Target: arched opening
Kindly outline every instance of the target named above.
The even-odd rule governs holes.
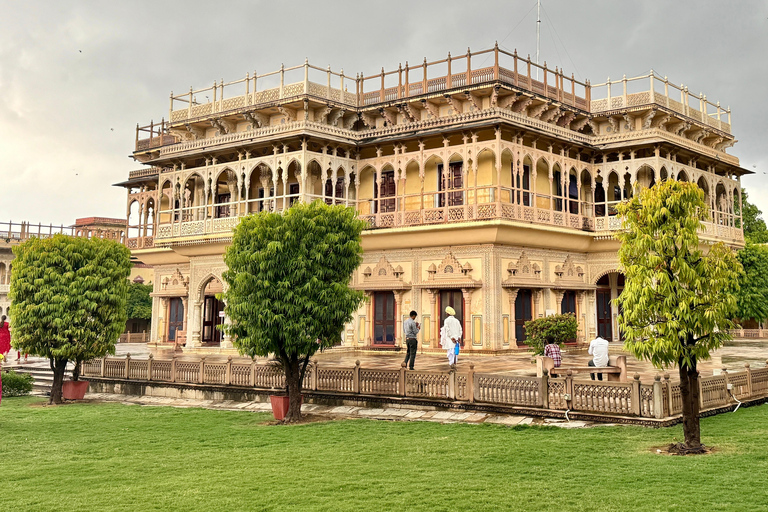
[[[381,170],[380,177],[377,177],[377,184],[374,189],[374,213],[388,213],[396,211],[397,184],[396,184],[394,168],[389,163]]]
[[[158,219],[160,224],[170,223],[172,218],[172,209],[173,189],[170,180],[163,183],[160,193],[160,218]]]
[[[464,204],[463,179],[463,160],[460,155],[454,154],[449,160],[448,169],[444,169],[444,164],[438,164],[438,172],[439,176],[438,189],[441,193],[438,197],[438,207],[450,206],[459,206]]]
[[[550,169],[548,161],[542,157],[536,163],[535,195],[536,199],[535,207],[547,210],[553,207],[550,187],[549,174],[549,169]]]
[[[622,189],[619,182],[619,175],[615,172],[610,172],[608,180],[608,188],[607,192],[608,200],[608,216],[615,216],[617,213],[616,205],[622,200]]]
[[[223,293],[223,287],[221,282],[218,278],[211,276],[203,287],[203,301],[201,331],[201,341],[205,344],[212,346],[216,346],[220,344],[224,333],[218,327],[224,323],[224,303],[217,298],[217,294]]]
[[[592,206],[593,202],[592,191],[592,178],[588,170],[584,169],[581,173],[580,184],[580,199],[583,205],[581,211],[583,215],[589,215],[593,210]]]
[[[328,176],[325,182],[325,191],[324,189],[325,202],[330,205],[335,204],[343,204],[345,200],[345,171],[340,166],[334,174],[329,171]]]
[[[684,182],[688,182],[689,178],[686,172],[686,171],[682,169],[678,171],[677,177],[677,181]]]
[[[357,190],[358,198],[358,210],[361,214],[365,215],[374,213],[374,202],[376,183],[376,172],[374,167],[367,165],[361,169],[360,174],[359,182]],[[316,170],[310,169],[314,178]],[[319,166],[316,171],[319,172]]]
[[[219,174],[214,192],[214,204],[215,202],[214,215],[215,218],[222,218],[229,217],[236,214],[237,186],[237,175],[232,171],[228,169]]]
[[[511,150],[506,149],[501,152],[501,183],[502,191],[500,201],[508,203],[514,202],[515,175],[515,171],[513,168],[513,156]]]
[[[642,191],[643,189],[647,189],[652,188],[655,184],[655,173],[653,169],[649,166],[643,166],[637,171],[636,180],[636,185],[638,192]]]
[[[568,175],[567,187],[568,203],[568,211],[572,214],[579,214],[580,210],[579,203],[579,178],[576,169],[571,168]]]
[[[284,196],[282,203],[282,208],[283,210],[291,206],[300,199],[300,195],[301,187],[300,183],[301,175],[301,167],[297,160],[293,160],[289,163],[286,174],[284,186],[282,191]]]
[[[10,279],[9,278],[9,274],[7,271],[6,265],[4,263],[0,263],[0,285],[10,284],[9,283]]]
[[[669,174],[665,166],[660,169],[659,175],[661,183],[662,182],[667,181],[669,178]]]
[[[517,175],[517,186],[518,192],[517,203],[526,206],[531,206],[532,204],[530,191],[531,187],[532,159],[528,156],[526,156],[523,161],[522,172],[519,171]]]
[[[553,202],[552,206],[555,211],[563,211],[563,178],[560,165],[556,163],[553,167],[553,171],[552,188],[551,193],[553,197]]]
[[[607,201],[607,197],[606,190],[603,184],[603,180],[602,176],[598,176],[595,181],[596,182],[595,191],[595,195],[594,199],[595,207],[594,206],[595,215],[600,217],[606,215],[607,211],[606,205]]]
[[[270,167],[265,164],[257,164],[251,171],[247,189],[248,199],[247,213],[255,213],[270,209],[270,202],[273,201],[274,193],[274,185],[272,181],[272,171]]]
[[[711,202],[711,198],[709,189],[709,185],[707,181],[703,175],[697,180],[697,184],[701,189],[704,193],[705,198],[705,202],[710,209],[712,205]]]
[[[489,149],[484,149],[477,154],[477,169],[468,180],[467,186],[473,187],[474,189],[472,200],[476,203],[484,203],[495,201],[496,187],[498,183],[498,174],[496,166],[496,157],[494,152]]]
[[[129,208],[129,212],[127,226],[128,233],[127,234],[128,238],[136,238],[141,236],[141,222],[140,205],[139,201],[135,200],[131,202]]]
[[[730,218],[729,205],[730,201],[728,199],[726,190],[722,182],[717,184],[715,191],[715,205],[717,217],[716,222],[720,225],[730,225]]]
[[[405,210],[418,210],[423,208],[421,190],[421,181],[419,164],[415,160],[411,160],[406,164],[405,175],[405,204],[404,206]]]
[[[624,338],[618,328],[618,316],[621,312],[614,300],[622,293],[624,287],[625,281],[624,275],[619,272],[610,272],[601,276],[596,283],[596,311],[597,335],[609,341],[616,341]]]
[[[205,182],[203,178],[197,174],[192,174],[186,181],[184,185],[181,200],[182,221],[199,220],[203,219],[206,215],[205,209],[206,199]],[[177,205],[179,200],[176,200]]]

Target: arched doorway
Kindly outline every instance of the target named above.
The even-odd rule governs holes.
[[[601,337],[609,341],[617,341],[624,338],[618,328],[618,317],[620,311],[614,300],[622,293],[625,282],[624,274],[617,272],[609,272],[599,278],[596,284],[596,326],[597,336]]]
[[[201,342],[215,346],[220,344],[223,337],[223,332],[218,327],[224,323],[224,305],[223,301],[219,300],[216,295],[223,292],[223,287],[221,281],[214,277],[208,281],[203,290],[203,304],[202,319]]]

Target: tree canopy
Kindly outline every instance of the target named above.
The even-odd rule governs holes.
[[[10,289],[13,346],[24,352],[49,359],[54,375],[51,403],[61,402],[61,386],[67,361],[75,361],[78,368],[81,361],[114,353],[116,342],[126,323],[127,278],[131,267],[129,250],[118,242],[98,238],[90,239],[56,235],[45,239],[33,238],[14,248],[15,258],[12,269]]]
[[[768,229],[765,222],[762,218],[762,213],[757,206],[748,201],[748,195],[746,190],[742,190],[742,210],[743,230],[745,238],[748,242],[757,243],[768,243]]]
[[[128,287],[127,308],[127,318],[132,319],[151,319],[152,313],[152,298],[150,295],[153,289],[153,285],[135,282],[131,282]]]
[[[737,308],[736,317],[742,320],[753,319],[758,322],[768,319],[768,246],[748,242],[745,247],[739,251],[737,257],[743,268],[743,272],[739,277],[739,290],[737,294]]]
[[[292,421],[300,418],[300,388],[309,358],[318,351],[340,342],[343,328],[364,298],[362,292],[349,288],[349,282],[353,272],[362,261],[361,234],[365,224],[358,219],[354,209],[341,206],[330,206],[316,200],[310,204],[296,204],[284,213],[263,212],[243,218],[235,230],[231,246],[227,249],[224,259],[228,269],[222,274],[228,288],[223,295],[231,324],[225,328],[234,338],[233,343],[241,353],[251,356],[277,355],[285,371],[291,401],[286,419]]]
[[[736,295],[741,266],[732,250],[722,243],[713,244],[705,254],[699,241],[698,233],[708,214],[703,191],[695,184],[670,180],[645,190],[618,208],[626,229],[618,235],[621,242],[619,259],[626,276],[626,285],[617,300],[622,312],[618,319],[625,336],[625,346],[636,358],[649,360],[657,367],[677,364],[680,370],[686,449],[696,450],[700,448],[698,420],[698,383],[697,360],[705,359],[729,337],[728,329],[733,327],[731,319],[736,309]]]

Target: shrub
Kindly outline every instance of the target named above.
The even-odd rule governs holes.
[[[565,313],[567,314],[553,315],[529,321],[525,323],[526,343],[536,356],[543,354],[545,345],[551,340],[561,345],[566,341],[575,338],[578,330],[578,324],[574,313]]]
[[[2,371],[2,391],[3,397],[23,396],[29,394],[33,388],[33,376],[27,373],[18,373],[11,371]]]

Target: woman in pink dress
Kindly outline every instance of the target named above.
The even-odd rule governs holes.
[[[0,354],[3,354],[3,356],[7,356],[8,352],[10,351],[11,347],[10,341],[11,339],[8,322],[6,322],[6,317],[4,314],[0,319]]]

